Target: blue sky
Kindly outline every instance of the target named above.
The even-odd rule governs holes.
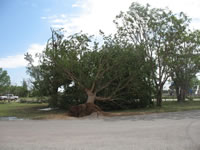
[[[31,44],[36,43],[40,45],[46,44],[45,43],[50,36],[50,28],[51,24],[41,17],[48,16],[54,16],[62,14],[69,14],[74,13],[79,10],[72,8],[74,1],[72,0],[61,0],[57,1],[53,0],[0,0],[0,18],[1,22],[0,29],[1,36],[0,37],[0,58],[5,58],[13,56],[13,57],[24,54],[29,49]],[[11,78],[13,84],[20,84],[23,78],[27,78],[26,71],[24,65],[20,65],[16,66],[13,65],[13,67],[9,66],[6,68],[3,67],[3,69],[7,70]],[[0,64],[1,65],[5,66],[6,65]],[[9,61],[6,63],[10,63]],[[12,58],[15,59],[17,58]]]
[[[100,29],[109,34],[115,32],[115,27],[113,23],[114,18],[121,11],[126,11],[132,2],[136,0],[0,0],[0,49],[0,67],[8,71],[12,84],[16,84],[20,85],[22,80],[30,77],[26,73],[26,62],[23,58],[25,53],[28,52],[34,55],[36,53],[42,51],[51,33],[49,28],[63,28],[70,34],[81,31],[91,34],[97,35],[99,30]],[[142,4],[148,3],[154,7],[168,8],[175,12],[183,11],[190,17],[193,19],[191,26],[191,28],[200,29],[200,1],[198,0],[149,0],[138,0]]]
[[[0,31],[3,36],[0,36],[0,41],[1,49],[3,49],[3,51],[1,51],[1,56],[3,57],[7,56],[8,51],[15,55],[19,53],[24,52],[24,48],[28,46],[31,42],[37,42],[44,43],[47,39],[49,36],[49,31],[50,26],[49,26],[48,22],[44,21],[41,17],[46,16],[50,16],[62,14],[69,14],[73,11],[74,13],[75,9],[72,10],[72,5],[74,1],[70,0],[67,0],[67,4],[65,0],[59,0],[59,2],[54,0],[1,0],[0,3],[0,12],[1,26]]]

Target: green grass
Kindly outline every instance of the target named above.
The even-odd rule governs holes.
[[[49,98],[50,97],[20,97],[20,101],[24,103],[47,103]]]
[[[42,111],[38,109],[49,107],[47,103],[38,104],[22,103],[17,103],[13,102],[11,103],[0,103],[0,117],[13,117],[29,119],[66,119],[67,117],[67,112],[63,110],[62,110]],[[200,110],[200,101],[189,101],[182,103],[178,103],[174,101],[169,101],[167,102],[163,102],[163,103],[162,107],[158,107],[154,106],[155,107],[136,109],[128,110],[114,111],[108,112],[108,114],[115,115],[125,115],[144,114],[152,113],[171,112],[179,111],[194,110]]]
[[[44,119],[48,118],[48,117],[53,115],[64,114],[65,112],[61,110],[44,111],[38,110],[40,109],[49,107],[47,103],[39,104],[33,104],[21,103],[17,103],[11,102],[13,103],[4,103],[6,104],[0,103],[0,117],[13,117],[29,119]]]
[[[145,113],[153,113],[170,112],[184,111],[191,110],[200,110],[200,101],[188,101],[180,103],[179,103],[175,101],[167,101],[162,103],[162,107],[157,107],[155,106],[147,108],[141,108],[129,110],[117,111],[115,112],[128,112]]]

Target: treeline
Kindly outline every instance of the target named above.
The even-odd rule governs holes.
[[[8,94],[13,94],[20,97],[25,97],[33,95],[31,91],[29,89],[28,91],[28,86],[27,81],[23,80],[22,84],[21,86],[17,85],[11,85],[10,77],[7,72],[7,71],[2,69],[1,67],[0,70],[0,96],[2,96]]]
[[[7,88],[6,93],[14,94],[15,95],[21,97],[26,97],[31,96],[31,92],[28,88],[28,85],[26,81],[24,80],[23,79],[22,84],[21,86],[17,85],[11,85]]]
[[[189,26],[191,19],[187,17],[184,13],[175,14],[169,10],[153,8],[148,5],[144,6],[137,3],[133,3],[127,12],[121,12],[116,18],[114,22],[117,28],[117,33],[107,36],[101,31],[99,36],[101,40],[95,40],[94,37],[83,33],[79,33],[66,37],[61,30],[52,30],[52,36],[48,41],[45,49],[42,54],[38,55],[39,60],[38,65],[34,65],[34,59],[30,54],[26,54],[25,59],[29,62],[27,69],[32,79],[34,90],[39,96],[51,96],[49,103],[52,106],[57,106],[67,108],[72,105],[77,105],[81,103],[95,103],[103,109],[120,109],[142,107],[146,107],[153,104],[152,99],[156,99],[157,106],[162,106],[162,95],[163,87],[168,79],[172,80],[176,89],[177,99],[180,102],[185,100],[187,92],[190,87],[191,81],[199,71],[200,67],[199,49],[200,43],[200,30],[190,30]]]

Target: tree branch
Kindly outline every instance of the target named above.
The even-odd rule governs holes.
[[[99,101],[105,101],[110,100],[110,101],[114,100],[110,97],[101,97],[97,96],[95,99]]]
[[[74,81],[76,83],[83,89],[85,89],[85,87],[73,74],[69,71],[65,69],[64,71],[65,71],[70,78],[69,79]]]
[[[100,88],[96,91],[97,93],[108,87],[113,81],[117,79],[117,77],[114,78],[105,84]]]

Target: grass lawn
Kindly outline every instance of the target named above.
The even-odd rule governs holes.
[[[13,117],[29,119],[67,119],[70,117],[67,115],[67,111],[61,110],[42,111],[38,109],[46,108],[48,107],[48,103],[38,104],[18,103],[13,102],[11,103],[0,103],[0,117]],[[163,102],[162,108],[158,107],[146,108],[127,110],[105,112],[106,117],[107,116],[117,116],[128,115],[147,114],[152,113],[171,112],[179,111],[194,110],[200,110],[200,101],[189,101],[182,103],[178,103],[174,101],[170,101],[166,102]]]
[[[162,107],[156,107],[156,106],[148,108],[141,108],[128,110],[114,111],[110,114],[111,116],[126,115],[132,115],[147,114],[154,113],[171,112],[183,111],[192,110],[200,110],[200,101],[188,101],[180,103],[179,103],[175,101],[166,101],[162,103]]]
[[[13,117],[29,119],[46,119],[61,118],[67,115],[66,111],[60,110],[42,111],[38,109],[40,109],[49,107],[47,103],[39,104],[35,104],[21,103],[17,103],[13,102],[11,103],[0,103],[0,117]]]

